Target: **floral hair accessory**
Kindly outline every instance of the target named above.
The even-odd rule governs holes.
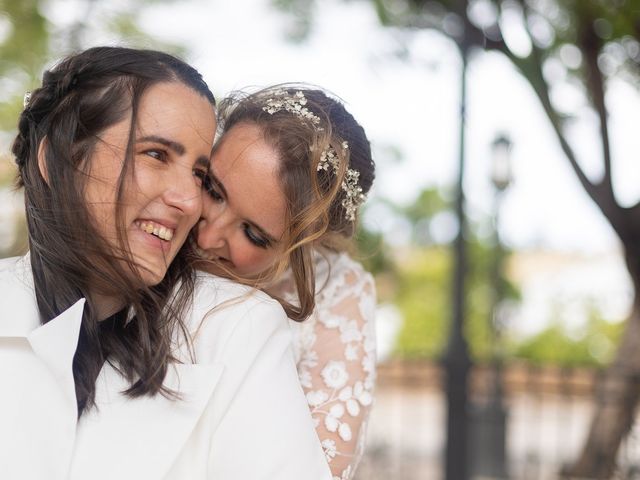
[[[274,92],[274,97],[267,99],[262,109],[272,115],[277,112],[284,110],[297,116],[303,120],[310,120],[320,132],[324,130],[319,125],[321,119],[306,107],[307,100],[302,91],[296,91],[293,95],[284,90],[280,89]],[[341,187],[346,196],[341,203],[345,211],[345,218],[349,221],[355,221],[357,209],[367,199],[358,183],[360,173],[356,170],[347,168]],[[321,153],[317,167],[317,171],[327,171],[331,170],[335,173],[339,172],[340,159],[335,149],[330,146]],[[341,147],[346,151],[350,147],[345,140]]]
[[[32,93],[31,91],[26,91],[23,98],[23,107],[25,110],[28,106],[31,99]]]
[[[366,196],[362,192],[362,188],[358,184],[359,177],[360,173],[356,170],[347,167],[344,179],[341,186],[346,195],[341,204],[345,210],[345,216],[347,220],[354,221],[357,208],[366,200]],[[317,171],[327,171],[331,168],[334,173],[338,173],[340,160],[336,151],[330,147],[323,151],[317,167]],[[348,144],[345,140],[341,145],[345,152],[349,148]]]
[[[353,169],[347,169],[344,179],[341,186],[342,190],[346,193],[346,198],[343,198],[342,205],[345,210],[345,218],[350,221],[355,221],[357,208],[366,200],[366,195],[362,193],[362,187],[358,185],[358,183],[360,172]]]
[[[266,104],[263,108],[263,110],[272,115],[277,112],[284,110],[295,115],[304,120],[309,120],[315,125],[320,125],[320,118],[312,112],[306,107],[307,100],[302,91],[298,91],[291,95],[285,90],[280,89],[274,92],[274,98],[270,98],[266,100]]]

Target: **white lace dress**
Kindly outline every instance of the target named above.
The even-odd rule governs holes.
[[[302,323],[291,321],[294,337],[294,348],[300,381],[304,390],[325,454],[335,480],[349,480],[353,478],[357,464],[362,455],[367,420],[372,402],[375,379],[375,317],[376,295],[372,276],[346,254],[329,253],[324,256],[318,254],[316,258],[316,307],[311,317]],[[286,274],[284,280],[279,285],[279,290],[287,300],[294,301],[295,297],[284,285],[291,285]]]

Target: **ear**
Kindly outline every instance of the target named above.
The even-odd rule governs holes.
[[[43,178],[47,184],[49,184],[49,180],[46,161],[45,154],[46,156],[47,137],[45,136],[41,141],[38,147],[37,157],[39,170]]]

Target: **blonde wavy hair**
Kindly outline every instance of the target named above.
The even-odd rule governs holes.
[[[282,249],[277,261],[257,278],[250,279],[239,276],[221,264],[207,261],[206,270],[264,290],[279,301],[291,319],[301,321],[307,318],[315,308],[315,275],[313,254],[315,250],[343,251],[349,249],[358,219],[348,220],[343,203],[347,195],[342,186],[348,168],[359,172],[358,183],[365,195],[369,190],[375,177],[375,165],[372,159],[370,144],[362,127],[346,109],[341,101],[319,88],[297,84],[279,84],[252,93],[236,92],[219,102],[219,140],[236,125],[254,125],[260,128],[266,142],[278,152],[280,160],[279,175],[286,201],[285,233],[281,241]],[[284,92],[292,96],[301,91],[306,101],[305,106],[319,121],[315,122],[286,110],[267,111],[267,102]],[[268,288],[290,267],[298,299],[297,305],[286,301]],[[338,169],[319,170],[322,154],[330,148],[335,152],[339,160]]]

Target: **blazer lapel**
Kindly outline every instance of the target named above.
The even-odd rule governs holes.
[[[72,367],[72,361],[76,349],[85,300],[82,299],[48,323],[40,326],[38,311],[33,296],[21,287],[11,298],[13,302],[15,316],[11,317],[0,333],[0,343],[5,337],[22,340],[23,349],[16,349],[16,363],[5,365],[7,370],[0,369],[0,377],[8,391],[25,392],[22,400],[10,397],[4,404],[4,408],[11,408],[8,431],[13,433],[13,440],[3,435],[0,428],[0,445],[4,445],[5,453],[14,451],[15,457],[10,459],[7,475],[12,478],[12,462],[26,451],[39,461],[26,464],[22,463],[17,478],[36,478],[67,479],[73,453],[77,419],[77,409]],[[26,354],[28,346],[33,354]]]
[[[180,393],[181,399],[168,399],[161,395],[130,398],[121,393],[130,385],[111,365],[105,365],[98,379],[96,395],[96,407],[81,417],[78,427],[76,451],[72,465],[71,479],[162,479],[174,463],[198,422],[223,372],[224,365],[177,364],[170,366],[164,385]]]
[[[57,379],[68,400],[74,407],[74,417],[77,416],[75,388],[72,366],[73,359],[77,346],[85,302],[84,297],[54,319],[32,331],[27,337],[35,354],[41,358]]]

